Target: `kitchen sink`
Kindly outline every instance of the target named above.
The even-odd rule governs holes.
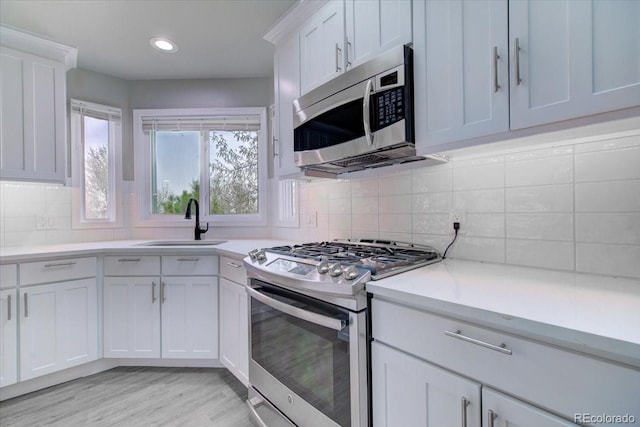
[[[227,242],[223,240],[163,240],[161,241],[151,241],[138,244],[135,246],[145,246],[149,247],[162,246],[212,246]]]

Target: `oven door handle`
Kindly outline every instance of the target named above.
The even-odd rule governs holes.
[[[346,320],[326,316],[301,309],[271,298],[251,287],[246,287],[249,295],[262,303],[271,307],[279,311],[283,312],[292,316],[318,325],[323,326],[339,331],[343,330],[347,325]]]

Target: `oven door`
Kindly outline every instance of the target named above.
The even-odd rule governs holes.
[[[298,425],[311,426],[361,426],[361,403],[365,405],[362,413],[366,415],[366,342],[364,331],[365,313],[357,314],[341,308],[252,278],[247,289],[250,297],[250,355],[249,378],[251,385],[289,419]],[[363,343],[357,343],[361,334]],[[364,329],[360,335],[358,329]]]

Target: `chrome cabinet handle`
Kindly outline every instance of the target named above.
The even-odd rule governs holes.
[[[53,268],[58,267],[71,266],[76,264],[76,262],[66,262],[62,263],[57,263],[45,264],[44,267],[47,268]]]
[[[467,427],[467,406],[468,406],[470,402],[464,397],[462,397],[461,400],[461,413],[462,427]]]
[[[241,266],[241,265],[231,262],[225,262],[225,264],[232,267],[237,269],[242,267]]]
[[[367,81],[363,101],[363,122],[366,140],[369,146],[373,146],[373,135],[371,131],[370,122],[370,98],[372,89],[373,81],[371,79]]]
[[[299,308],[282,302],[269,297],[248,286],[247,291],[251,297],[279,311],[300,319],[305,320],[318,325],[327,327],[335,330],[340,331],[346,327],[346,321],[344,320],[330,317],[304,310]]]
[[[28,295],[25,291],[24,296],[24,312],[25,318],[28,318]]]
[[[498,92],[500,88],[499,82],[498,79],[498,59],[500,59],[497,46],[494,46],[493,51],[493,55],[494,77],[494,92]]]
[[[350,41],[348,39],[347,42],[347,48],[346,52],[347,56],[346,68],[350,68],[352,64],[349,58],[350,58],[349,51],[351,50],[352,52],[352,45]]]
[[[161,303],[165,303],[166,299],[166,284],[165,282],[161,282],[160,295]]]
[[[488,415],[487,419],[488,423],[488,427],[494,427],[494,421],[497,416],[492,410],[488,410]]]
[[[278,144],[278,138],[274,137],[272,137],[272,155],[274,158],[279,156],[279,154],[276,149]]]
[[[521,84],[522,80],[520,76],[520,49],[521,51],[520,45],[519,38],[515,38],[514,56],[515,66],[515,72],[516,86],[519,86]]]
[[[117,262],[137,262],[141,261],[141,258],[122,258],[117,260],[119,261]]]
[[[462,335],[460,330],[456,330],[455,332],[449,331],[444,331],[445,335],[470,343],[474,344],[508,355],[512,355],[512,350],[506,348],[506,344],[495,345],[463,335]]]
[[[156,284],[153,280],[152,282],[151,295],[152,299],[151,297],[152,304],[155,303],[156,299],[155,294],[155,290]]]
[[[177,261],[180,262],[196,262],[200,260],[200,258],[199,258],[195,257],[197,258],[178,258]]]
[[[341,48],[340,48],[338,43],[336,43],[335,48],[335,57],[336,73],[340,72],[341,71],[341,67],[339,67],[339,55],[341,52]]]
[[[11,296],[9,293],[7,300],[7,311],[8,313],[7,320],[10,321],[12,317],[11,308]]]

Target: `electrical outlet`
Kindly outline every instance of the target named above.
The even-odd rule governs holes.
[[[453,223],[459,223],[460,227],[459,226],[458,234],[464,234],[465,232],[465,223],[466,219],[465,212],[463,211],[455,211],[451,213],[451,229],[450,234],[454,234],[455,232],[453,229]]]
[[[307,215],[307,227],[312,228],[318,227],[317,226],[317,211],[315,211]]]
[[[48,217],[45,215],[37,215],[36,218],[36,230],[44,230],[48,229]]]

